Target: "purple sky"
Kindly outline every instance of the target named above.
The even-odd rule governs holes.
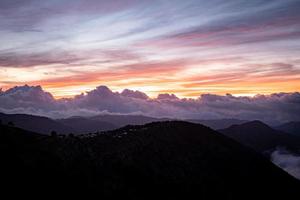
[[[0,87],[7,89],[16,85],[41,85],[57,98],[73,96],[93,89],[100,85],[106,85],[114,91],[121,91],[125,88],[142,91],[155,98],[159,93],[173,93],[180,97],[191,97],[195,98],[204,93],[244,95],[267,94],[277,92],[294,92],[300,90],[300,0],[233,0],[229,1],[219,0],[171,0],[119,0],[115,1],[93,0],[51,0],[47,1],[27,0],[0,0]]]

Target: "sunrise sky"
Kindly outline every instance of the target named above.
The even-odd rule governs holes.
[[[95,88],[100,85],[106,85],[114,91],[121,91],[125,88],[143,91],[153,98],[160,93],[173,93],[180,97],[196,97],[204,93],[244,95],[267,94],[278,92],[291,92],[300,91],[300,0],[294,0],[194,0],[119,0],[115,1],[103,0],[54,0],[48,1],[26,0],[0,0],[0,86],[5,90],[17,85],[40,85],[47,91],[51,92],[55,98],[70,97]]]

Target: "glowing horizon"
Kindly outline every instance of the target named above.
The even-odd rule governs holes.
[[[180,97],[194,98],[206,93],[222,95],[229,93],[238,96],[253,96],[257,94],[269,94],[281,92],[295,92],[300,90],[300,2],[296,0],[249,1],[243,0],[228,1],[214,0],[208,2],[199,0],[177,1],[118,0],[113,2],[104,0],[72,1],[65,0],[61,1],[54,0],[45,2],[34,0],[26,1],[0,1],[0,88],[7,89],[17,85],[40,85],[56,98],[72,97],[86,91],[90,91],[100,85],[105,85],[114,91],[120,91],[126,88],[141,91],[153,98],[162,93],[170,93]]]
[[[23,85],[17,85],[12,87],[6,88],[0,88],[0,93],[5,93],[12,89],[16,88],[20,89],[26,87],[31,88],[40,87],[43,92],[51,94],[52,96],[55,100],[65,99],[72,99],[80,95],[86,95],[91,92],[96,90],[99,87],[105,87],[109,89],[112,93],[117,93],[121,94],[124,90],[129,90],[133,92],[137,92],[142,93],[146,95],[151,99],[155,99],[159,98],[159,95],[175,95],[174,97],[178,98],[179,99],[196,99],[201,98],[201,95],[207,95],[205,94],[221,96],[226,96],[230,95],[234,97],[249,97],[251,98],[263,95],[268,96],[276,95],[282,93],[288,94],[292,94],[299,93],[298,91],[287,92],[283,92],[257,93],[244,93],[246,94],[240,93],[235,94],[229,93],[216,93],[208,92],[196,93],[192,95],[188,96],[183,96],[177,95],[171,91],[165,90],[162,91],[158,93],[148,93],[144,92],[138,88],[129,88],[113,89],[108,86],[104,85],[100,85],[96,86],[93,88],[84,89],[78,88],[76,89],[77,93],[73,93],[68,95],[61,96],[57,95],[52,91],[47,89],[40,85],[30,85],[27,84]],[[54,91],[58,91],[55,88]]]

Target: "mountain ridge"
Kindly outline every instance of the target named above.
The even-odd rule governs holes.
[[[290,122],[289,122],[282,124],[279,126],[275,127],[275,129],[286,132],[287,133],[295,135],[300,136],[300,121],[292,121]]]
[[[249,122],[239,125],[233,125],[226,129],[217,130],[227,136],[234,139],[240,143],[253,148],[254,149],[259,152],[263,152],[275,149],[282,146],[294,150],[298,150],[300,147],[300,137],[296,137],[296,136],[279,131],[272,128],[266,124],[258,120],[253,121]]]
[[[5,165],[0,166],[5,170],[0,170],[15,188],[20,185],[24,190],[35,187],[42,192],[51,186],[53,193],[60,191],[86,192],[95,194],[100,197],[117,197],[138,199],[143,198],[152,199],[156,197],[191,197],[196,196],[205,199],[252,199],[256,197],[284,197],[287,193],[292,194],[297,192],[300,187],[299,182],[277,167],[260,155],[215,131],[205,126],[181,121],[169,121],[165,122],[154,122],[144,125],[131,125],[112,131],[107,131],[92,137],[60,136],[47,136],[25,131],[21,129],[0,125],[0,148],[7,152],[4,161]]]

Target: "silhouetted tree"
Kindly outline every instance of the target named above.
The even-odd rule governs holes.
[[[0,118],[0,125],[2,125],[2,120]]]
[[[11,120],[10,123],[9,121],[7,125],[11,127],[14,127],[15,125]]]

